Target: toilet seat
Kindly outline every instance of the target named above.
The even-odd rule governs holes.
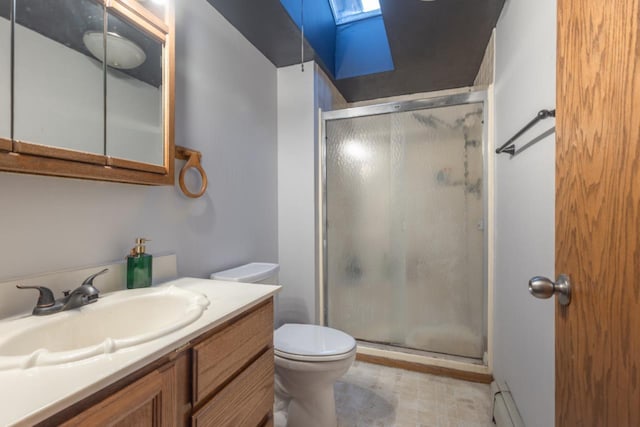
[[[302,362],[327,362],[338,361],[346,359],[352,356],[356,351],[355,345],[352,350],[348,352],[334,355],[324,356],[308,356],[296,354],[289,353],[281,351],[274,349],[275,356],[285,359],[293,361]]]
[[[313,362],[324,361],[333,361],[345,359],[349,357],[355,352],[356,342],[354,338],[344,332],[331,328],[317,325],[297,324],[284,324],[274,332],[274,349],[277,356],[292,360]]]

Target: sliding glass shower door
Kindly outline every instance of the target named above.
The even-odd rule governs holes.
[[[416,349],[482,359],[485,348],[485,212],[483,152],[483,101],[427,108],[410,108],[405,111],[375,114],[340,118],[340,112],[325,114],[324,199],[325,320],[328,325],[346,331],[358,339]]]

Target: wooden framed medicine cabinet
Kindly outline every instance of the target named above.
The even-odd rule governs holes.
[[[152,185],[174,185],[174,119],[175,31],[174,0],[165,0],[160,3],[149,0],[59,0],[43,2],[38,0],[0,0],[0,171]]]

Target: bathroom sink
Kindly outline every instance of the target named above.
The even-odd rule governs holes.
[[[95,303],[81,308],[47,316],[30,316],[4,322],[0,326],[0,370],[6,369],[53,365],[72,362],[89,358],[101,354],[110,353],[159,338],[184,327],[198,319],[209,304],[208,299],[202,294],[172,286],[167,287],[126,290],[106,294]]]

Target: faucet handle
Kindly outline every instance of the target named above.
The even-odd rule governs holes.
[[[49,307],[53,306],[55,303],[55,299],[53,293],[49,288],[42,286],[29,286],[15,285],[19,289],[34,289],[39,291],[39,297],[37,302],[36,307],[40,308]]]
[[[86,279],[83,281],[82,286],[88,285],[89,286],[93,286],[93,281],[95,278],[96,277],[105,273],[109,270],[107,269],[103,269],[103,270],[90,276]]]

